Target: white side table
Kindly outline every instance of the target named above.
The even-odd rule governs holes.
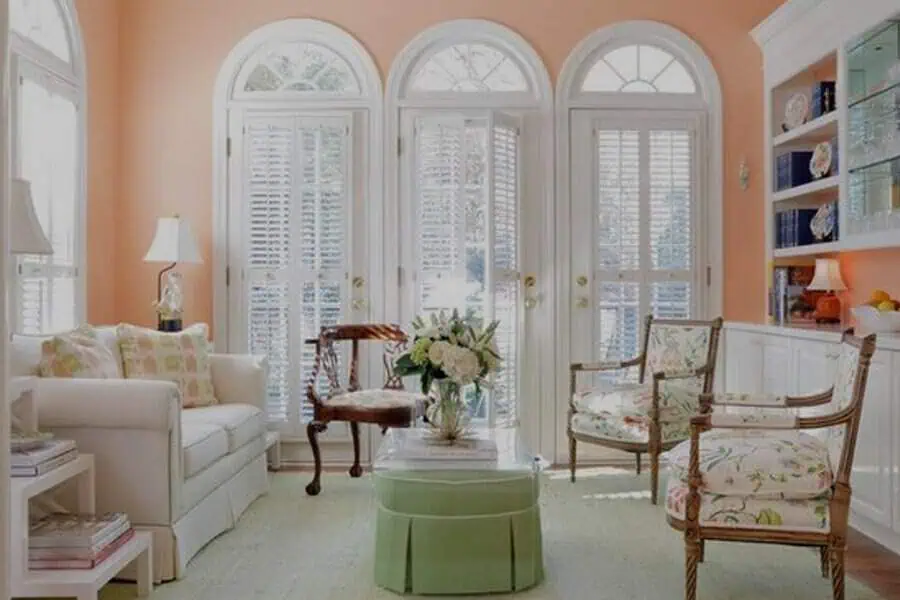
[[[29,501],[69,481],[74,481],[77,487],[76,511],[80,513],[95,514],[93,455],[83,453],[74,460],[50,472],[34,477],[10,477],[10,500],[11,532],[10,555],[11,593],[13,597],[74,597],[78,600],[97,600],[98,591],[129,564],[136,561],[138,595],[142,597],[149,595],[152,589],[152,533],[136,531],[131,540],[93,569],[49,570],[29,570],[28,565],[28,547]],[[53,510],[64,511],[51,499],[42,498],[35,501],[49,506]]]

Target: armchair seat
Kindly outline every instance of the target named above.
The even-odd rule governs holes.
[[[597,414],[585,412],[578,412],[573,414],[571,420],[571,429],[574,434],[598,440],[616,441],[640,443],[649,443],[649,436],[650,418],[647,413],[629,407],[619,407],[613,411],[602,411]],[[660,424],[661,435],[663,444],[683,440],[688,435],[689,427],[689,420],[667,421],[662,420]]]
[[[424,400],[424,395],[404,390],[386,389],[367,389],[336,394],[323,399],[323,404],[330,408],[338,408],[346,410],[363,409],[367,411],[383,409],[391,409],[400,408],[415,409],[417,403]]]
[[[826,533],[830,530],[829,505],[832,495],[828,492],[816,498],[799,500],[760,496],[722,495],[708,492],[701,492],[700,497],[699,524],[705,527],[803,531]],[[686,519],[685,513],[689,488],[687,484],[673,477],[669,480],[666,496],[666,510],[669,517],[682,522]]]
[[[827,444],[813,435],[797,430],[723,429],[707,431],[700,435],[699,465],[702,478],[701,493],[719,496],[735,496],[755,499],[800,500],[816,498],[828,493],[834,481]],[[687,483],[690,457],[690,441],[684,441],[668,453],[670,474],[673,482]]]

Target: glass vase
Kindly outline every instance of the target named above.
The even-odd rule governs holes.
[[[469,421],[468,408],[459,385],[447,379],[433,381],[431,388],[432,402],[427,412],[428,421],[432,429],[432,439],[441,442],[451,444],[460,440],[465,436],[468,430]]]

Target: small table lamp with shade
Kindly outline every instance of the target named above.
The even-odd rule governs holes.
[[[149,249],[144,258],[144,262],[169,263],[158,273],[157,300],[158,330],[173,332],[182,330],[183,293],[180,282],[180,274],[173,271],[177,263],[203,263],[189,224],[177,214],[172,217],[163,217],[158,219],[156,233]],[[163,276],[169,272],[165,289],[163,285]]]
[[[816,260],[813,278],[806,290],[826,292],[817,300],[813,317],[817,323],[841,323],[841,301],[834,292],[848,289],[841,276],[838,259],[824,258]]]
[[[53,248],[42,227],[36,213],[32,197],[30,182],[22,179],[14,178],[11,181],[11,197],[9,217],[9,252],[14,255],[53,255]],[[17,328],[11,323],[10,334]]]

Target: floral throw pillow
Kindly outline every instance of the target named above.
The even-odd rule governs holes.
[[[180,389],[183,408],[208,406],[217,403],[213,390],[208,344],[208,327],[204,324],[193,325],[180,332],[161,332],[121,323],[117,328],[117,337],[122,356],[125,378],[164,380],[175,382]]]
[[[90,326],[84,325],[68,333],[57,335],[43,342],[41,348],[41,360],[39,366],[39,374],[43,377],[93,378],[95,379],[119,378],[119,367],[112,351],[97,339],[96,333]]]

